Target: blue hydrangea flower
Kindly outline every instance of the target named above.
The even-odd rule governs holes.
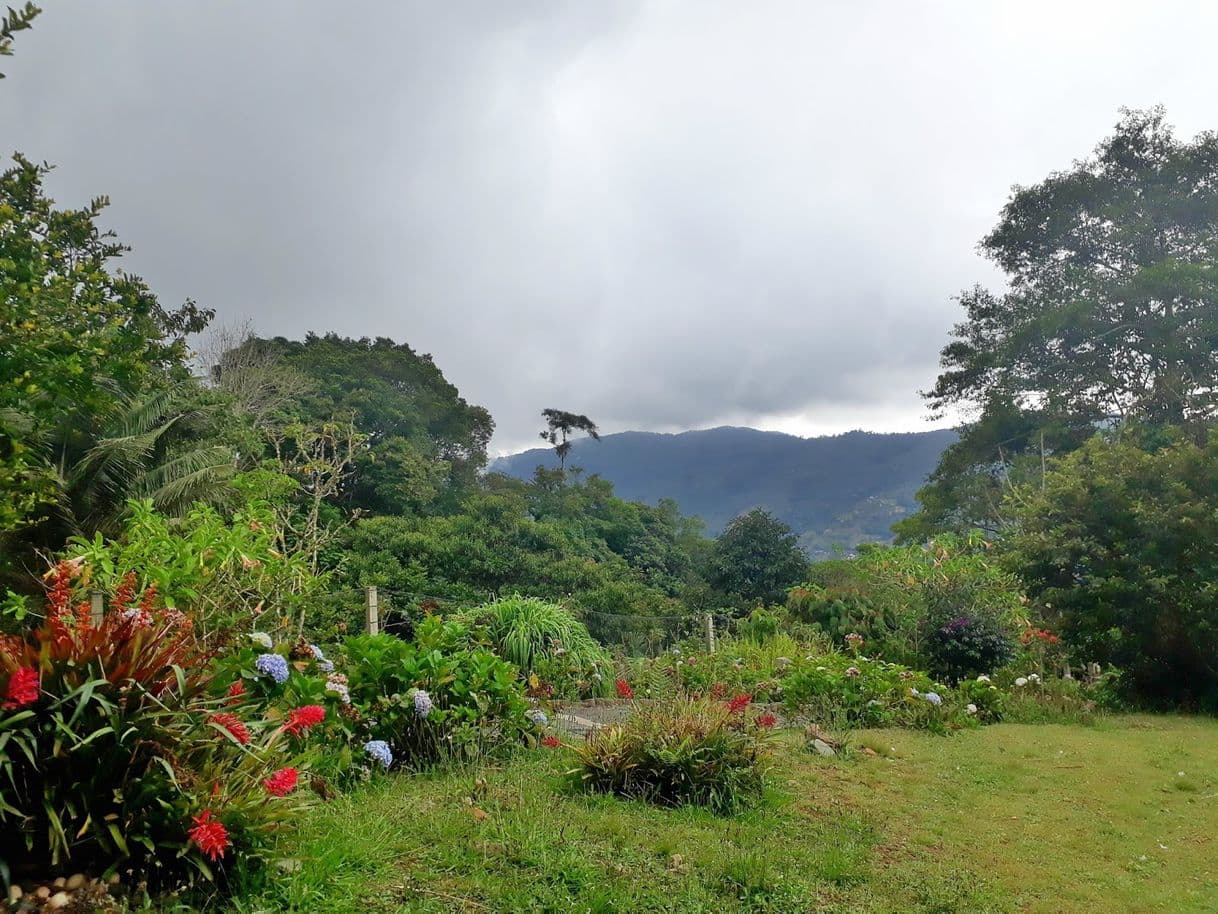
[[[333,672],[335,668],[334,663],[329,660],[322,660],[319,666],[322,672],[329,673]]]
[[[287,662],[283,656],[273,653],[265,653],[258,656],[255,661],[255,667],[262,674],[270,677],[278,684],[282,684],[289,678],[289,670]]]
[[[933,705],[938,706],[942,704],[942,700],[941,696],[934,692],[926,692],[923,696],[927,701]]]
[[[533,709],[526,713],[527,718],[538,726],[545,726],[548,722],[547,714],[540,709]]]
[[[326,659],[320,647],[315,644],[309,644],[308,647],[309,650],[317,661],[323,661]]]
[[[419,689],[414,691],[413,701],[416,714],[421,718],[425,718],[430,714],[433,709],[433,703],[428,693],[424,690]]]
[[[269,634],[255,631],[248,636],[255,644],[269,651],[273,648],[273,642]]]
[[[366,753],[381,764],[383,768],[388,769],[393,761],[393,754],[387,742],[380,740],[369,740],[363,747]]]

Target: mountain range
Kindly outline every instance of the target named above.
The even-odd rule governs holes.
[[[618,496],[654,504],[662,498],[675,499],[683,513],[701,516],[711,536],[720,532],[733,517],[757,507],[766,509],[795,529],[810,555],[823,556],[841,548],[848,551],[862,541],[890,541],[892,524],[917,507],[914,495],[937,464],[941,452],[958,438],[953,430],[887,434],[854,431],[834,436],[808,438],[747,428],[721,427],[673,434],[625,432],[576,441],[566,464],[613,481]],[[552,449],[536,448],[495,460],[490,470],[521,478],[530,478],[537,466],[557,467],[558,460]]]

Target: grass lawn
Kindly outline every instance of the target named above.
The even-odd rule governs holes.
[[[284,850],[301,863],[294,871],[278,872],[262,894],[237,900],[240,911],[381,912],[732,912],[1215,912],[1218,907],[1218,720],[1131,715],[1088,726],[999,725],[946,737],[892,730],[857,734],[854,741],[891,755],[823,761],[804,752],[794,734],[782,737],[773,787],[762,806],[735,818],[720,818],[696,809],[663,810],[628,801],[574,794],[563,788],[564,752],[538,749],[497,766],[413,777],[388,777],[320,808],[286,839]]]

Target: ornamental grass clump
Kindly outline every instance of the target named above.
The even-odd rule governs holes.
[[[720,701],[680,699],[639,706],[627,721],[593,732],[584,744],[574,749],[579,764],[569,775],[585,791],[612,794],[665,806],[698,805],[726,815],[736,812],[759,799],[770,763],[768,729]]]

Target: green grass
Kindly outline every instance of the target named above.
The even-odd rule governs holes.
[[[1137,715],[1091,726],[1001,725],[944,737],[900,730],[859,734],[854,746],[884,747],[888,758],[853,752],[847,759],[824,761],[803,752],[793,734],[783,742],[772,787],[759,807],[727,819],[696,809],[663,810],[636,802],[570,793],[561,786],[566,754],[555,751],[528,752],[502,765],[413,777],[388,777],[318,809],[283,842],[282,852],[295,859],[235,902],[239,911],[384,912],[808,912],[1212,912],[1218,909],[1218,721]]]

